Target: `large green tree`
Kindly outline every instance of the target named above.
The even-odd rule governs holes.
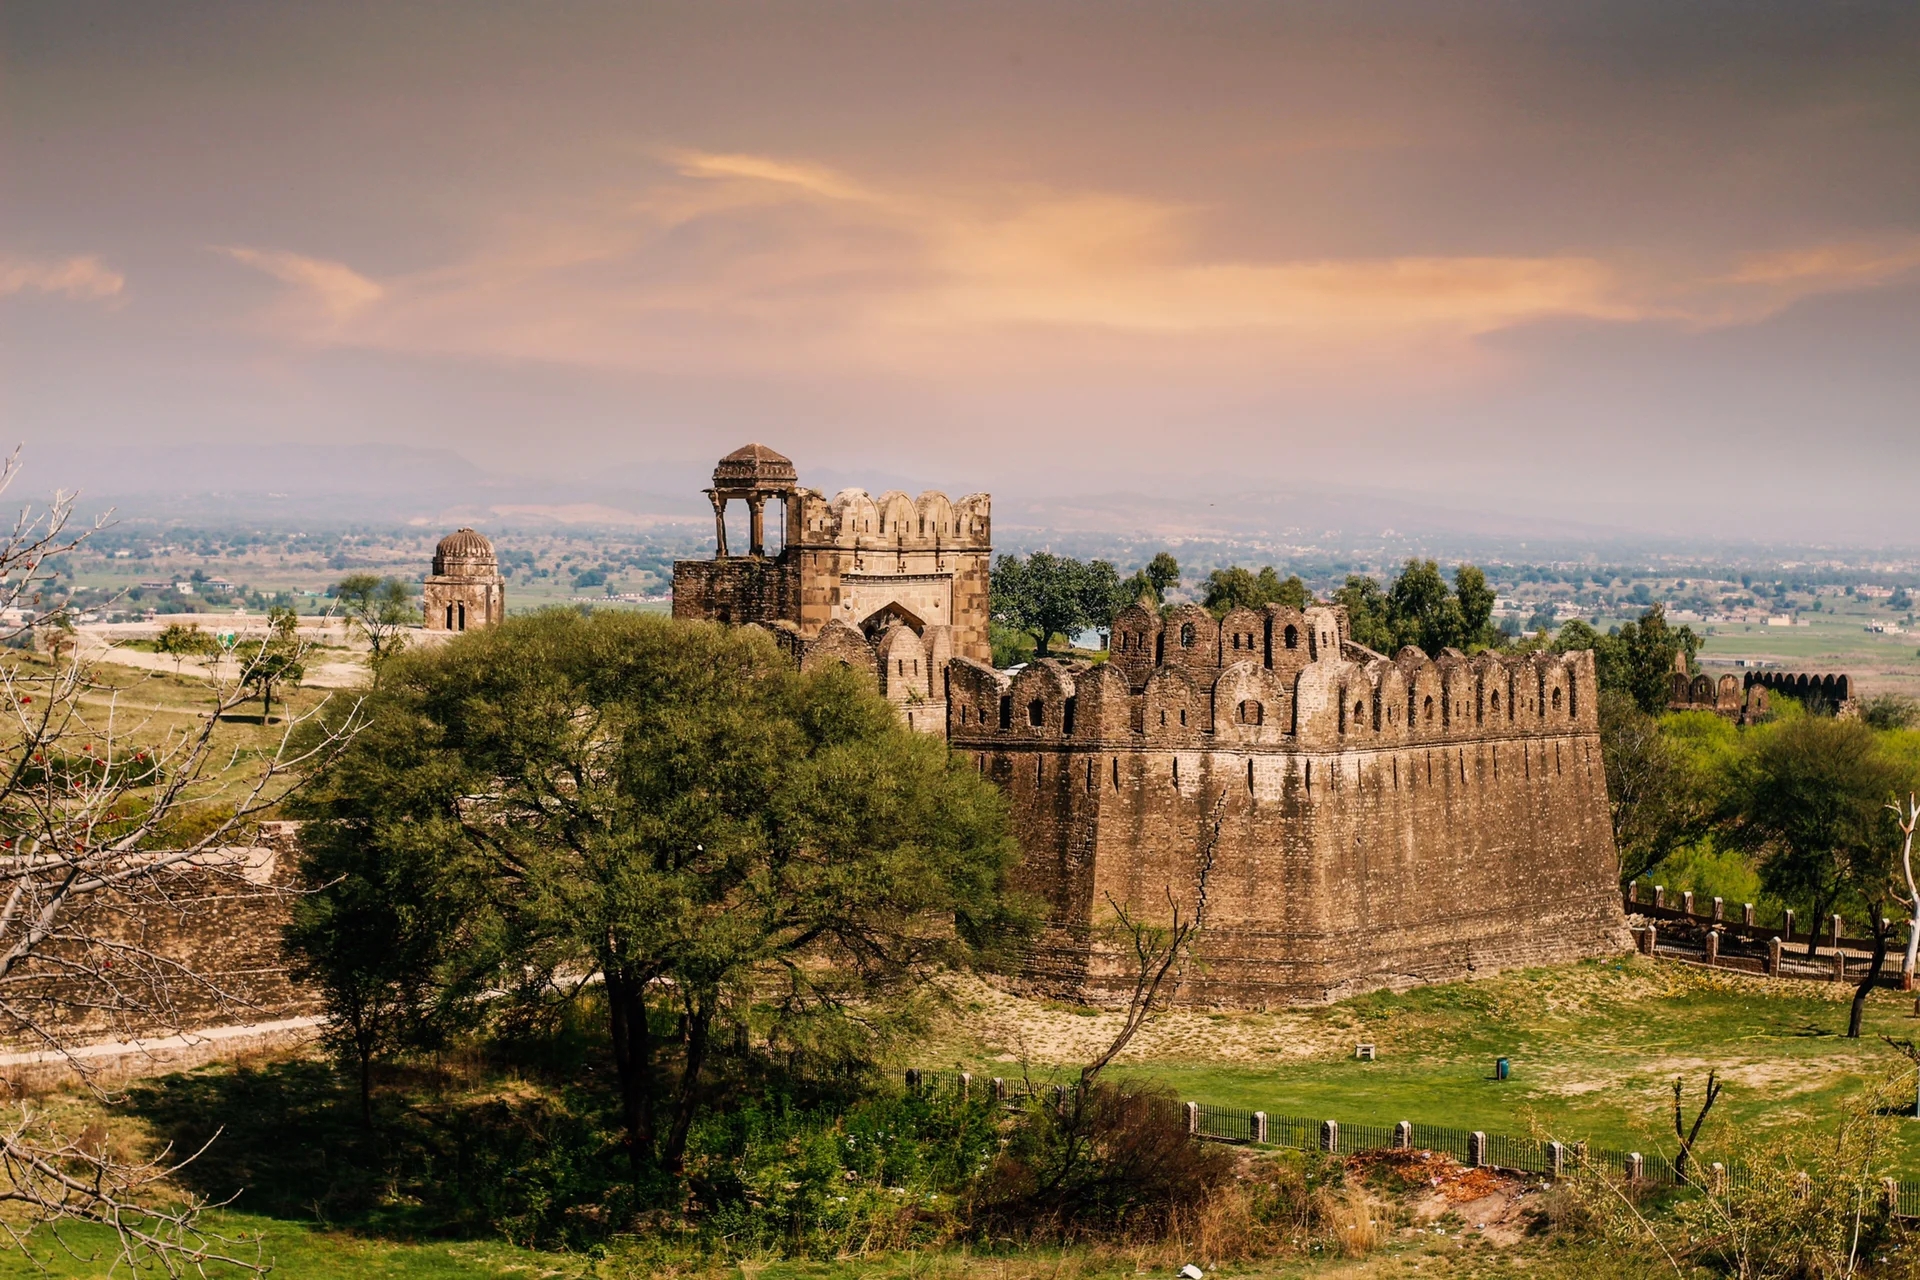
[[[1470,649],[1495,645],[1502,640],[1491,624],[1494,595],[1481,569],[1464,563],[1455,570],[1455,586],[1449,586],[1434,560],[1409,559],[1391,586],[1384,590],[1371,575],[1350,575],[1332,599],[1347,609],[1350,633],[1355,642],[1384,654],[1412,644],[1434,657],[1446,648]]]
[[[1116,569],[1106,560],[1082,561],[1041,551],[1024,558],[1011,555],[1000,555],[991,572],[991,614],[993,621],[1035,637],[1037,657],[1047,657],[1053,635],[1072,636],[1083,629],[1108,627],[1117,611],[1128,603]]]
[[[750,1021],[792,1062],[838,1045],[852,1063],[872,1052],[870,1012],[937,966],[973,961],[1011,924],[1001,885],[1016,855],[999,791],[937,741],[905,731],[886,702],[841,667],[802,675],[764,632],[632,614],[547,611],[392,660],[368,705],[374,723],[301,803],[327,834],[308,850],[316,894],[354,910],[354,872],[328,883],[331,842],[348,838],[371,864],[405,872],[376,877],[389,891],[457,904],[458,927],[426,914],[457,946],[434,984],[451,990],[504,992],[507,1006],[572,998],[596,983],[636,1182],[677,1173],[719,1037],[744,1039]],[[330,926],[339,937],[365,939],[368,931]]]
[[[1270,564],[1255,572],[1235,565],[1209,573],[1204,604],[1219,617],[1236,607],[1259,609],[1271,603],[1302,609],[1310,602],[1311,597],[1303,581],[1296,574],[1282,580]]]
[[[1626,694],[1648,715],[1657,715],[1667,708],[1671,699],[1671,678],[1683,653],[1690,667],[1701,646],[1701,638],[1687,626],[1673,628],[1666,622],[1663,605],[1655,604],[1610,634],[1602,635],[1582,620],[1571,620],[1560,629],[1552,646],[1555,652],[1594,649],[1597,677],[1601,690],[1616,690]]]
[[[1816,938],[1824,917],[1838,905],[1861,919],[1860,913],[1886,897],[1892,879],[1895,842],[1885,806],[1913,786],[1911,771],[1885,747],[1873,730],[1857,720],[1820,716],[1800,716],[1750,731],[1723,800],[1724,830],[1758,856],[1762,888],[1788,904],[1806,911]]]
[[[377,677],[384,662],[404,647],[409,629],[420,622],[420,611],[407,584],[396,577],[383,577],[369,573],[355,573],[347,576],[334,586],[333,595],[349,625],[358,628],[369,642],[369,664]]]

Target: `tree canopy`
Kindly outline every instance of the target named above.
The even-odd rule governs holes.
[[[1603,635],[1579,618],[1567,622],[1555,637],[1552,648],[1558,653],[1593,648],[1600,689],[1625,692],[1648,715],[1663,712],[1671,699],[1671,679],[1678,657],[1684,653],[1691,668],[1702,641],[1688,626],[1673,628],[1666,622],[1663,605],[1655,604],[1644,611],[1636,621],[1628,621],[1611,634]]]
[[[1334,602],[1347,608],[1351,637],[1359,644],[1388,655],[1407,645],[1416,645],[1431,656],[1448,647],[1468,650],[1501,644],[1503,639],[1490,623],[1495,596],[1482,571],[1470,564],[1457,567],[1453,587],[1449,587],[1435,560],[1409,559],[1392,585],[1383,591],[1378,581],[1368,575],[1351,575],[1334,594]]]
[[[1052,637],[1057,634],[1069,637],[1088,628],[1108,628],[1119,609],[1129,603],[1114,565],[1102,560],[1082,561],[1041,551],[1024,558],[1002,554],[991,571],[991,619],[1035,638],[1037,657],[1048,657]]]
[[[404,646],[408,628],[420,622],[420,611],[407,584],[396,577],[382,577],[369,573],[355,573],[347,576],[334,586],[333,593],[349,625],[360,629],[369,643],[371,665],[377,678],[381,665]]]
[[[1208,578],[1204,605],[1219,617],[1236,607],[1259,609],[1271,603],[1303,610],[1311,601],[1311,596],[1303,581],[1296,574],[1281,580],[1274,567],[1269,565],[1255,573],[1235,565],[1213,571]]]
[[[907,990],[933,967],[977,961],[1020,922],[1001,890],[1016,855],[999,790],[934,740],[905,731],[886,702],[841,667],[802,675],[765,633],[621,612],[585,616],[557,609],[467,634],[445,647],[396,656],[367,706],[374,723],[300,801],[309,884],[296,935],[310,968],[327,969],[329,1001],[372,1000],[405,1022],[488,991],[506,993],[485,1007],[539,1009],[595,991],[612,1049],[626,1139],[637,1182],[677,1172],[695,1111],[710,1094],[716,1045],[756,1042],[789,1069],[856,1070],[876,1049],[875,1000]]]

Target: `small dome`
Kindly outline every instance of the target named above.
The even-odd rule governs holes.
[[[437,545],[433,559],[433,574],[437,576],[488,576],[497,572],[497,560],[495,550],[489,539],[470,528],[464,527],[442,539]]]
[[[791,460],[764,445],[752,443],[735,450],[721,459],[714,470],[713,479],[715,488],[733,490],[758,488],[789,489],[797,483],[797,473]]]

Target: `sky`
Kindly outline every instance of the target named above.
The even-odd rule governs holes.
[[[440,4],[13,3],[0,8],[0,434],[24,442],[35,481],[109,489],[213,482],[223,453],[301,459],[303,447],[345,445],[376,488],[403,487],[427,450],[554,492],[682,485],[727,449],[758,439],[819,474],[891,476],[956,492],[1232,494],[1329,486],[1643,531],[1920,544],[1920,8],[1908,3],[1124,3]]]

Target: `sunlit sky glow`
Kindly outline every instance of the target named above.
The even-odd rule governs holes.
[[[175,443],[340,441],[453,448],[484,468],[567,484],[702,458],[758,438],[811,466],[1021,492],[1296,487],[1316,476],[1446,501],[1670,530],[1920,541],[1920,8],[1891,4],[1471,4],[199,5],[24,3],[0,11],[0,421],[79,480],[117,450]]]

